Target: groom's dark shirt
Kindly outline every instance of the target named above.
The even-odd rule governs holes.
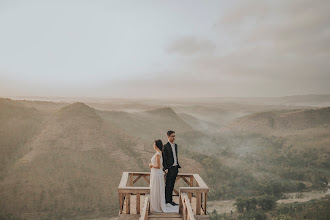
[[[172,148],[170,142],[168,142],[164,145],[162,153],[163,157],[163,169],[164,171],[174,164],[174,160]],[[177,150],[177,144],[175,144],[175,151],[177,160],[178,168],[182,168],[181,167],[179,164]]]

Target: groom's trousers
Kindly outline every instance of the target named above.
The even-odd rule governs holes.
[[[176,178],[178,173],[178,166],[176,165],[177,166],[172,166],[168,168],[168,172],[166,176],[165,196],[166,203],[169,203],[173,202],[173,198],[172,196]]]

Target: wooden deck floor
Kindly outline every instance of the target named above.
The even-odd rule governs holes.
[[[136,209],[136,195],[131,195],[130,198],[130,214],[137,214]],[[196,204],[196,198],[194,197],[192,197],[191,206],[193,210],[194,215],[196,215],[196,208],[195,210]],[[140,197],[140,213],[142,212],[143,202],[145,197],[146,196],[142,195]],[[179,196],[173,196],[173,201],[179,204]],[[123,213],[126,213],[126,199],[124,203]],[[150,214],[157,214],[152,212],[151,212]],[[201,213],[203,213],[202,210]],[[160,220],[159,218],[158,220]]]
[[[148,219],[155,220],[182,220],[182,215],[178,213],[152,213],[148,215]]]

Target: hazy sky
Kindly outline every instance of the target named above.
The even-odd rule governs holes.
[[[330,1],[305,1],[301,0],[291,1],[208,1],[204,0],[172,1],[157,0],[151,1],[113,1],[105,0],[25,1],[0,0],[0,96],[77,96],[100,97],[168,97],[267,96],[276,96],[330,93]]]

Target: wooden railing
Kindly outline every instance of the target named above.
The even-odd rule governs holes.
[[[183,220],[195,220],[195,219],[190,203],[190,201],[186,193],[181,193],[180,198],[180,203],[182,206],[180,205],[180,212],[182,215]]]
[[[148,218],[148,211],[150,210],[149,197],[148,195],[145,199],[144,204],[142,209],[142,213],[139,219],[140,220],[147,220]]]
[[[181,178],[187,185],[187,187],[180,187],[178,192],[175,188],[173,191],[175,195],[179,195],[179,210],[182,215],[184,219],[188,219],[192,220],[201,215],[207,215],[207,194],[209,190],[207,186],[202,179],[198,174],[182,173],[178,173],[176,180],[176,182]],[[122,178],[119,185],[118,189],[120,210],[118,214],[129,214],[134,211],[131,208],[131,196],[135,194],[135,212],[141,220],[144,220],[148,218],[148,212],[150,212],[149,196],[150,192],[150,187],[142,187],[134,186],[135,183],[141,179],[144,179],[150,185],[150,172],[123,172]],[[143,204],[140,203],[142,194],[145,198]],[[193,202],[192,198],[194,198],[195,205],[191,206]],[[143,205],[143,209],[141,211],[141,205]]]
[[[136,213],[140,215],[140,196],[150,194],[150,187],[135,187],[133,186],[136,181],[138,181],[142,176],[150,185],[150,180],[146,177],[151,175],[149,174],[151,173],[141,172],[123,172],[122,178],[118,188],[119,198],[120,210],[120,214],[124,213],[123,212],[123,206],[126,199],[126,214],[130,214],[130,199],[131,195],[136,195]],[[133,180],[133,176],[137,176],[135,180]],[[129,186],[127,186],[128,179],[129,177]]]
[[[207,186],[200,176],[197,174],[193,174],[193,180],[195,180],[195,181],[191,181],[192,185],[191,183],[189,187],[180,187],[180,193],[187,193],[190,202],[192,202],[192,198],[194,194],[196,198],[196,215],[200,215],[202,214],[207,215],[207,194],[209,190]]]

